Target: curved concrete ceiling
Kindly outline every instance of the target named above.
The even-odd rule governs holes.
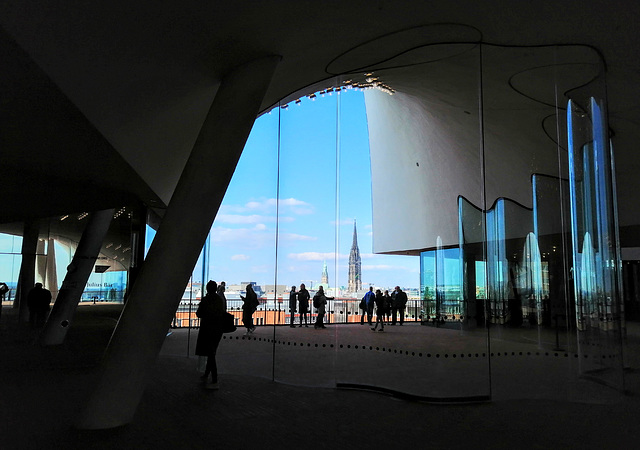
[[[134,173],[133,183],[121,182],[123,190],[146,202],[168,202],[222,76],[237,65],[268,53],[284,56],[263,103],[263,111],[289,94],[346,69],[384,60],[397,45],[394,34],[402,29],[404,43],[443,38],[442,33],[422,32],[420,26],[431,23],[460,24],[459,31],[444,36],[448,39],[465,40],[475,36],[481,41],[505,45],[582,44],[595,46],[605,57],[610,75],[609,95],[612,126],[618,121],[640,125],[638,102],[640,34],[635,26],[640,16],[640,4],[626,1],[623,8],[596,0],[519,2],[496,0],[481,2],[474,0],[423,2],[403,0],[320,2],[299,0],[211,2],[188,0],[160,3],[148,0],[133,2],[117,0],[69,4],[54,0],[11,0],[0,3],[0,26],[70,103],[86,118],[85,127],[95,129],[106,141],[107,164],[118,173]],[[7,141],[7,148],[37,161],[47,152],[46,147],[31,148],[22,141]],[[33,129],[41,141],[63,129],[72,131],[78,127],[78,120],[59,120],[55,130]],[[119,184],[96,172],[91,182],[116,191]],[[64,172],[65,179],[86,179],[86,167],[78,166]],[[634,147],[635,137],[625,140],[620,134],[619,151],[626,152]],[[95,150],[92,142],[77,137],[78,147],[90,153]],[[390,34],[375,45],[361,45]],[[61,152],[60,160],[73,161],[73,157]],[[37,100],[30,105],[34,112],[41,110]],[[7,64],[22,65],[20,60],[8,59]],[[21,117],[30,117],[26,107]],[[350,58],[338,58],[352,51]],[[69,206],[58,198],[61,207]]]

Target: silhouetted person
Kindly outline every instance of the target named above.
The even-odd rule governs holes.
[[[5,300],[5,296],[9,289],[7,284],[3,282],[0,282],[0,318],[2,314],[2,304]]]
[[[227,310],[227,302],[226,297],[224,293],[226,289],[226,283],[223,281],[221,281],[220,285],[218,285],[217,291],[217,295],[222,299],[225,311]]]
[[[401,290],[399,286],[396,286],[394,293],[392,303],[393,310],[392,325],[396,324],[397,317],[399,313],[399,324],[403,325],[405,313],[405,309],[407,301],[407,297],[406,293]]]
[[[304,317],[305,327],[308,327],[308,321],[309,303],[310,295],[306,288],[304,283],[300,284],[300,289],[297,296],[299,305],[300,327],[302,327],[302,322]]]
[[[250,334],[254,332],[256,328],[253,323],[253,314],[257,309],[259,302],[257,298],[257,295],[249,283],[246,287],[246,297],[241,296],[243,303],[243,314],[242,318],[243,324],[247,330],[246,334]]]
[[[381,325],[380,332],[384,331],[384,325],[385,303],[385,298],[382,294],[379,288],[376,292],[374,301],[376,308],[376,323],[374,327],[371,327],[372,331],[376,331],[379,323]]]
[[[46,316],[50,308],[50,303],[52,297],[50,291],[44,288],[43,287],[42,283],[36,283],[34,287],[29,292],[27,298],[27,305],[29,310],[30,316],[29,320],[32,327],[37,328],[43,326],[46,320]]]
[[[392,307],[392,299],[390,295],[388,290],[385,290],[384,296],[385,302],[385,309],[386,319],[387,323],[390,322]]]
[[[326,308],[327,300],[332,298],[326,297],[322,286],[320,286],[318,290],[314,296],[313,303],[317,310],[317,317],[313,328],[320,329],[326,329],[323,319],[326,312]]]
[[[362,306],[365,306],[362,310],[361,321],[361,325],[365,324],[364,323],[365,312],[367,316],[367,321],[370,327],[372,324],[372,316],[373,310],[375,303],[375,295],[373,291],[373,287],[370,286],[368,292],[364,295],[363,300]]]
[[[297,299],[296,286],[292,286],[291,289],[289,297],[290,322],[290,327],[295,327],[295,314],[297,310]]]
[[[210,389],[218,389],[216,357],[216,352],[223,333],[221,325],[224,314],[226,311],[222,299],[216,294],[217,286],[215,281],[209,281],[206,286],[207,294],[202,299],[195,314],[200,318],[200,327],[197,340],[195,354],[201,356],[207,356],[207,362],[204,374],[201,378],[205,381],[205,388]],[[209,375],[211,375],[211,381],[207,382]]]

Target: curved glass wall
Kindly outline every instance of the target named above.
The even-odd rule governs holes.
[[[606,132],[603,62],[591,48],[575,46],[512,48],[481,44],[469,37],[454,39],[462,30],[423,30],[430,45],[416,45],[417,35],[397,36],[398,52],[352,70],[342,57],[333,64],[341,74],[308,88],[300,98],[291,97],[257,120],[211,233],[209,249],[202,256],[210,275],[197,268],[193,279],[227,281],[227,308],[235,315],[240,330],[224,336],[219,355],[220,372],[263,376],[282,382],[302,385],[368,388],[436,401],[482,400],[491,398],[538,397],[602,400],[601,383],[622,390],[621,334],[624,323],[621,307],[612,153]],[[253,317],[258,330],[245,336],[240,297],[252,283],[262,302]],[[369,289],[393,294],[397,285],[408,295],[391,298],[388,313],[371,304],[361,309],[361,301]],[[314,329],[319,313],[312,299],[322,286],[326,296],[324,328]],[[304,283],[310,294],[308,313],[303,315],[297,294]],[[443,33],[457,43],[437,44],[436,35]],[[357,61],[368,58],[363,48],[351,55]]]

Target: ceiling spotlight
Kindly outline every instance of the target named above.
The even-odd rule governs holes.
[[[300,105],[301,104],[301,100],[300,99],[296,99],[295,102],[296,105]]]

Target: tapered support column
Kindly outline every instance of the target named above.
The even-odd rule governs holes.
[[[57,300],[58,291],[57,270],[55,254],[55,241],[53,238],[49,238],[47,249],[46,266],[46,274],[45,287],[51,291],[53,301]]]
[[[35,270],[36,254],[39,232],[39,220],[25,222],[23,231],[22,254],[22,258],[16,295],[14,303],[14,308],[19,307],[19,318],[20,322],[27,322],[29,319],[29,313],[27,305],[27,296],[31,288],[33,288],[35,283]]]
[[[114,214],[114,209],[109,209],[92,213],[85,228],[64,280],[56,301],[43,331],[40,336],[40,343],[44,345],[57,345],[62,344],[65,338],[75,311],[100,251],[103,242]]]
[[[260,59],[239,67],[224,77],[202,127],[161,224],[105,354],[102,370],[95,390],[77,424],[81,429],[100,429],[117,427],[130,422],[140,401],[148,377],[152,373],[157,355],[160,350],[173,317],[241,154],[276,66],[281,58],[273,56]]]

